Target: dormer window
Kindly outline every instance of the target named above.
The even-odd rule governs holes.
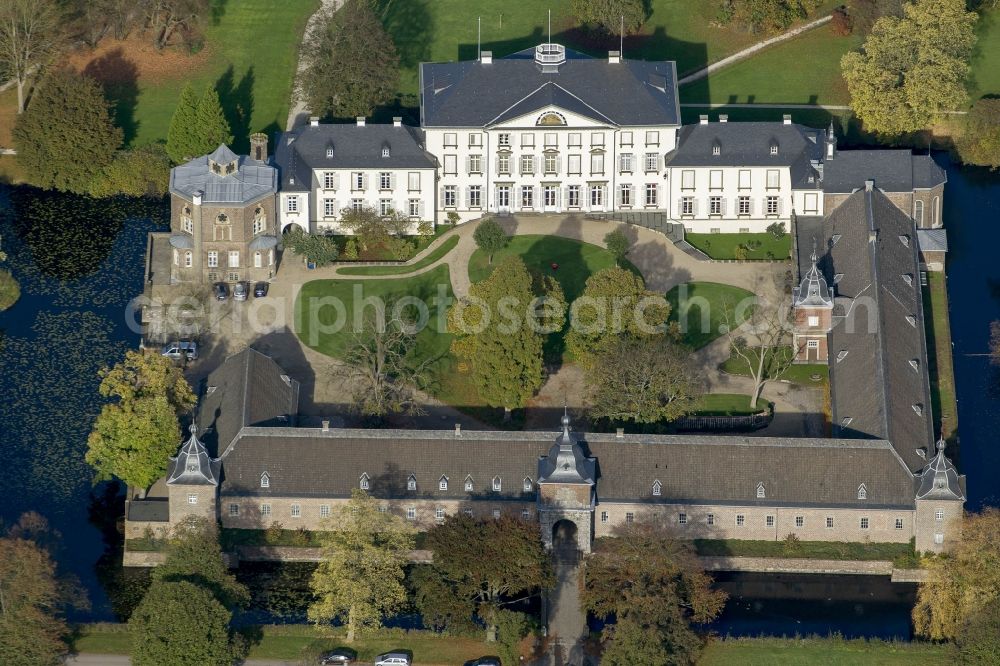
[[[712,143],[712,152],[713,156],[717,156],[721,155],[721,143],[717,140]]]
[[[474,484],[473,480],[471,476],[467,476],[466,480],[465,478],[464,488],[466,492],[474,492]]]
[[[848,354],[848,350],[840,350],[837,355],[836,360],[838,363],[845,359]]]
[[[494,476],[492,483],[492,490],[495,492],[500,492],[502,488],[502,482],[500,476]]]
[[[904,273],[906,274],[902,274],[902,278],[905,283],[909,286],[912,286],[913,280],[913,276],[908,273]]]
[[[389,158],[390,156],[390,148],[388,145],[384,145],[382,148],[381,154],[383,158]]]
[[[899,235],[898,237],[900,241],[904,246],[909,247],[909,236],[907,235]]]
[[[328,159],[332,159],[334,155],[334,151],[333,147],[327,147],[326,150],[326,158]]]
[[[831,237],[831,245],[836,245],[837,243],[841,238],[841,234],[833,234]]]
[[[415,476],[411,474],[408,478],[407,483],[407,491],[416,491],[417,487],[417,484]]]
[[[189,463],[186,468],[188,472],[197,472],[198,468],[198,467],[197,463]]]
[[[363,473],[359,481],[359,486],[361,490],[366,490],[366,491],[370,489],[370,479],[367,473]]]
[[[446,491],[448,488],[448,477],[443,475],[439,480],[439,491]]]
[[[269,488],[270,483],[270,479],[269,475],[266,471],[261,474],[260,479],[260,488]]]
[[[843,279],[844,275],[843,273],[838,273],[834,275],[833,282],[834,285],[838,284]]]
[[[906,315],[906,321],[913,327],[917,326],[916,325],[916,318],[912,315]]]
[[[923,411],[923,407],[921,403],[917,403],[912,405],[913,410],[918,416],[922,416]]]
[[[658,480],[654,480],[652,487],[652,496],[661,496],[661,492],[662,488],[661,482]]]
[[[917,359],[912,359],[908,362],[914,370],[915,371],[919,372],[920,364],[919,360]]]
[[[866,487],[863,482],[858,488],[857,493],[857,500],[866,500],[868,495]]]
[[[531,492],[533,485],[532,479],[529,477],[525,477],[523,481],[523,492]]]
[[[757,486],[756,491],[756,497],[759,499],[763,499],[766,497],[765,486],[761,481]]]
[[[853,417],[844,417],[841,422],[841,426],[843,427],[847,427],[853,421]]]
[[[774,156],[779,154],[778,153],[778,149],[779,147],[777,142],[776,141],[772,141],[770,145],[770,155]]]

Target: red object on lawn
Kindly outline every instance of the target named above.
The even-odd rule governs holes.
[[[558,263],[553,262],[551,265],[551,267],[553,270],[557,270],[559,266]]]

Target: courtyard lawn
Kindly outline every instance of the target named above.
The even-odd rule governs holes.
[[[791,235],[787,233],[781,238],[775,238],[771,233],[749,233],[745,234],[735,233],[691,233],[685,235],[685,239],[693,246],[706,254],[712,259],[723,260],[729,260],[736,259],[737,248],[748,243],[758,245],[752,249],[747,249],[746,260],[784,260],[790,256],[791,246]]]
[[[587,278],[598,271],[615,266],[615,258],[608,250],[592,244],[556,236],[536,235],[518,235],[510,238],[506,247],[493,256],[493,265],[489,263],[489,255],[478,248],[473,254],[468,263],[469,277],[472,282],[479,282],[488,277],[497,263],[506,256],[517,255],[523,259],[528,268],[556,278],[564,290],[567,302],[571,303],[583,293]],[[621,266],[638,274],[638,269],[625,259]],[[559,268],[553,269],[552,264],[556,264]]]
[[[750,408],[750,396],[745,394],[708,393],[702,396],[697,409],[691,416],[741,416],[755,414],[767,410],[771,404],[762,398],[758,400],[757,408]]]
[[[690,83],[680,89],[680,103],[770,103],[845,105],[849,103],[849,94],[841,74],[840,61],[844,54],[860,46],[862,37],[854,34],[845,37],[835,36],[827,23],[782,43],[778,44],[713,73],[706,78]]]
[[[823,386],[828,380],[828,366],[824,364],[792,364],[778,379],[805,386]],[[728,374],[744,376],[750,376],[750,372],[745,361],[737,356],[732,356],[724,362],[718,368]],[[774,361],[786,362],[788,358],[793,353],[792,346],[780,348],[778,356],[768,355]]]
[[[459,240],[458,236],[453,236],[445,241],[442,245],[418,261],[410,265],[388,266],[364,266],[343,268],[339,269],[339,275],[377,276],[398,275],[409,274],[431,265],[440,260],[457,246]]]
[[[928,285],[922,289],[928,352],[928,369],[930,380],[932,405],[935,432],[944,434],[946,441],[953,442],[957,432],[957,409],[950,329],[948,314],[948,299],[945,274],[938,272],[927,272]]]
[[[605,57],[608,50],[620,48],[618,35],[596,36],[581,30],[571,13],[571,0],[554,0],[545,5],[526,3],[501,3],[496,0],[409,0],[383,3],[383,22],[399,50],[401,63],[400,89],[404,107],[417,107],[418,67],[420,62],[467,60],[477,58],[477,19],[481,18],[482,50],[491,50],[496,58],[548,41],[547,10],[552,11],[552,41],[596,56]],[[683,0],[650,0],[651,13],[638,35],[625,37],[624,48],[626,58],[653,60],[676,60],[678,75],[696,70],[761,40],[761,36],[715,26],[718,7],[715,3]],[[825,0],[814,16],[821,16],[839,3]]]
[[[691,282],[676,286],[666,293],[666,297],[671,306],[670,320],[680,323],[683,342],[695,350],[702,348],[717,338],[722,334],[721,327],[727,322],[727,311],[740,312],[739,304],[745,299],[754,297],[754,293],[742,288],[724,284],[708,282]]]
[[[953,662],[953,646],[943,644],[847,640],[836,638],[809,637],[800,639],[766,638],[736,638],[709,642],[698,662],[699,666],[798,666],[804,664],[823,664],[827,666],[854,666],[858,664],[877,664],[881,666],[942,666]]]
[[[174,47],[160,54],[151,49],[136,49],[140,44],[133,38],[123,43],[111,41],[103,42],[94,55],[85,52],[71,55],[70,62],[83,70],[91,59],[105,59],[104,71],[115,68],[134,81],[125,97],[134,100],[134,105],[119,106],[119,124],[124,126],[127,142],[136,145],[165,140],[169,123],[182,88],[188,81],[200,89],[213,85],[218,91],[234,137],[234,147],[238,152],[248,150],[248,133],[264,130],[269,136],[285,126],[300,43],[306,21],[319,5],[319,0],[242,0],[221,4],[217,20],[206,21],[203,50],[193,55]]]
[[[452,294],[448,267],[443,265],[419,276],[384,280],[314,280],[303,285],[295,305],[296,333],[304,344],[317,351],[336,358],[342,358],[352,337],[352,332],[361,322],[355,320],[355,315],[360,314],[364,299],[375,298],[389,305],[404,297],[414,297],[426,304],[427,324],[416,334],[416,343],[412,352],[416,362],[432,359],[442,359],[448,355],[452,336],[444,330],[438,330],[439,319],[444,322],[443,309],[448,303],[439,303],[438,296],[451,300]],[[344,306],[341,313],[336,305],[323,304],[337,301]],[[339,330],[332,330],[339,318],[343,324]],[[373,312],[373,307],[366,307],[364,312]],[[413,313],[413,308],[407,308],[406,314]]]

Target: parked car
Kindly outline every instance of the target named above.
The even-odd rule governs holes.
[[[237,301],[243,301],[247,300],[249,291],[249,283],[245,281],[236,282],[233,289],[233,298]]]
[[[320,663],[322,666],[341,665],[347,665],[354,664],[357,657],[356,651],[346,648],[340,648],[324,653],[320,657]]]
[[[223,301],[227,299],[229,295],[229,289],[227,284],[223,282],[218,282],[213,284],[213,289],[215,297],[218,301]]]
[[[409,656],[404,653],[393,652],[380,655],[375,658],[374,666],[410,666],[411,662]]]
[[[173,360],[196,360],[198,357],[198,347],[196,342],[190,341],[176,341],[168,344],[163,347],[161,354]]]
[[[499,657],[491,656],[485,656],[466,663],[466,666],[502,666]]]
[[[269,285],[269,283],[263,281],[255,283],[253,293],[254,291],[254,297],[263,297],[267,296]]]

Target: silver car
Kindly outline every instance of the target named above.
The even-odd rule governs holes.
[[[233,298],[237,301],[243,301],[247,300],[249,292],[249,287],[248,283],[244,281],[236,282],[233,288]]]
[[[374,666],[410,666],[411,662],[409,656],[404,653],[387,653],[377,656],[375,659]]]
[[[196,342],[192,341],[177,341],[164,346],[161,352],[162,355],[175,360],[196,360],[198,357],[198,347]]]

